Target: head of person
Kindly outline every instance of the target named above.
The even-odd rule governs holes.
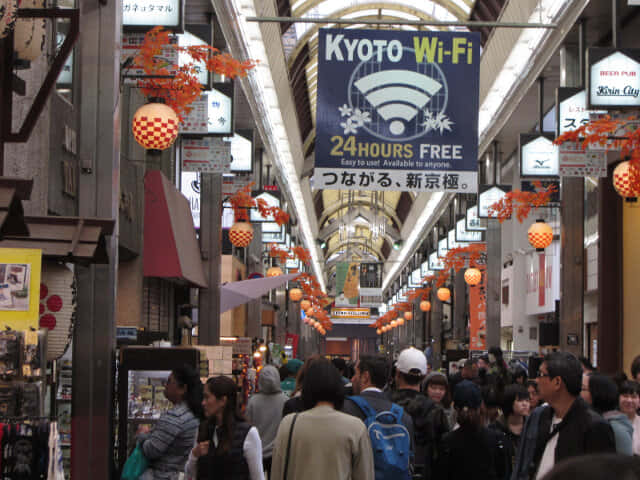
[[[507,385],[503,393],[502,406],[503,415],[507,418],[512,415],[525,417],[529,415],[530,407],[529,393],[524,385],[517,384]]]
[[[297,375],[299,371],[302,367],[304,363],[301,360],[297,359],[290,359],[287,363],[286,365],[287,369],[287,377],[291,377],[296,378]]]
[[[196,417],[202,417],[202,409],[203,387],[197,371],[190,366],[185,364],[185,365],[175,368],[171,373],[166,381],[164,393],[165,397],[173,404],[186,403],[188,407]]]
[[[298,371],[296,377],[296,383],[294,393],[301,392],[304,384],[306,373],[312,363],[318,359],[323,358],[319,355],[314,355],[307,358],[302,366]]]
[[[495,365],[502,366],[503,362],[504,362],[503,357],[503,353],[500,347],[494,346],[489,348],[488,352],[489,362],[491,365]]]
[[[206,382],[204,390],[204,398],[202,403],[204,410],[204,415],[209,422],[217,424],[220,428],[218,450],[228,452],[231,447],[234,423],[242,418],[238,410],[237,396],[238,394],[238,387],[233,380],[225,376],[211,377]],[[201,428],[206,428],[206,422],[201,422]]]
[[[396,363],[396,372],[395,376],[397,388],[411,388],[419,390],[421,383],[427,372],[427,361],[423,352],[415,348],[411,347],[402,351],[399,356]]]
[[[345,375],[346,367],[346,362],[343,358],[337,357],[336,357],[331,360],[334,367],[338,370],[342,377]]]
[[[528,378],[527,372],[522,368],[516,368],[514,373],[513,376],[513,382],[524,386],[527,382]]]
[[[639,355],[634,358],[631,367],[632,380],[640,383],[640,355]]]
[[[478,386],[469,380],[463,380],[456,385],[453,398],[453,402],[456,413],[456,418],[461,429],[479,429],[483,423],[483,416],[481,411],[482,401],[482,397],[481,392]]]
[[[474,362],[471,360],[466,360],[463,365],[463,367],[461,373],[462,378],[465,379],[470,380],[474,378]]]
[[[355,367],[355,372],[352,378],[352,385],[354,394],[359,394],[367,388],[373,387],[381,389],[386,385],[390,369],[387,359],[381,355],[364,354],[366,355],[361,355]]]
[[[619,389],[619,410],[631,418],[635,418],[637,412],[640,407],[640,384],[634,381],[627,380],[622,383]]]
[[[478,358],[478,369],[481,370],[487,370],[489,367],[489,356],[485,354],[484,354],[479,357]]]
[[[260,393],[265,394],[277,394],[282,391],[281,386],[281,382],[279,373],[276,367],[272,365],[267,365],[259,372],[258,384],[258,388]]]
[[[501,410],[503,402],[503,395],[502,397],[503,390],[495,384],[489,384],[480,388],[484,408],[483,411],[487,423],[491,424],[499,420],[502,412]]]
[[[590,388],[590,379],[591,373],[583,371],[582,380],[581,390],[580,395],[589,405],[592,405],[592,400]]]
[[[569,479],[592,480],[598,480],[608,478],[613,478],[621,480],[640,480],[640,457],[615,454],[592,454],[585,456],[573,457],[567,460],[560,462],[549,472],[543,478],[543,480],[562,480]]]
[[[433,372],[427,376],[424,389],[428,397],[434,402],[442,405],[443,407],[448,408],[451,403],[451,396],[449,390],[449,386],[447,378],[444,374],[437,372]]]
[[[590,361],[584,356],[580,356],[579,359],[581,363],[583,371],[583,373],[589,373],[594,372],[594,368]]]
[[[568,352],[553,352],[546,355],[542,363],[539,368],[537,381],[538,385],[538,390],[541,398],[553,406],[554,402],[571,397],[576,397],[580,394],[582,383],[582,366],[578,359],[572,354]]]
[[[541,400],[538,391],[538,386],[536,380],[528,380],[526,386],[529,396],[530,404],[530,408],[533,409],[541,405]]]
[[[601,414],[618,409],[618,388],[614,381],[608,376],[603,374],[595,373],[588,377],[588,384],[591,400],[591,404],[594,410]]]
[[[324,358],[318,358],[310,364],[305,374],[305,378],[302,390],[303,405],[306,410],[313,408],[320,402],[326,402],[330,404],[337,410],[341,410],[344,402],[344,389],[341,375],[332,363],[328,360]]]

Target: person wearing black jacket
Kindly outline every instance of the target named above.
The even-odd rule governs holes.
[[[414,478],[421,475],[424,480],[433,478],[432,471],[440,451],[442,436],[450,430],[444,409],[439,405],[420,392],[420,385],[427,372],[427,364],[425,355],[419,350],[412,347],[402,351],[399,356],[396,365],[395,384],[396,388],[390,392],[391,401],[403,407],[411,416],[414,427],[415,461],[414,468]]]
[[[595,453],[615,453],[615,441],[613,432],[607,421],[589,407],[579,395],[582,387],[582,369],[579,360],[569,352],[554,352],[546,356],[539,369],[537,381],[540,395],[549,405],[540,407],[529,418],[522,433],[512,480],[540,479],[558,463],[568,458]]]

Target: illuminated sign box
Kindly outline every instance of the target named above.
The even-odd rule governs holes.
[[[559,168],[559,147],[553,144],[555,138],[554,134],[546,132],[532,134],[520,134],[520,171],[521,177],[553,177],[558,176]]]
[[[233,135],[233,84],[229,83],[215,83],[212,89],[202,93],[202,96],[191,104],[191,110],[185,117],[183,122],[180,126],[180,133],[186,136],[192,135],[197,136],[229,136]]]
[[[464,217],[459,219],[456,223],[455,238],[456,242],[463,243],[479,242],[483,241],[483,231],[466,230],[466,218]]]
[[[465,227],[467,231],[482,231],[486,230],[486,220],[480,219],[478,215],[478,209],[477,204],[467,209],[466,219],[466,223]]]
[[[600,108],[613,109],[640,108],[640,49],[588,48],[587,53],[587,74],[588,108],[593,109]]]
[[[494,204],[500,200],[512,189],[511,185],[479,185],[478,205],[477,208],[479,218],[495,218],[495,216],[489,216],[489,208]]]
[[[184,0],[122,0],[122,25],[127,30],[139,30],[137,31],[149,30],[156,26],[161,26],[174,31],[182,32],[184,29]]]
[[[442,260],[438,257],[438,253],[436,252],[432,252],[429,257],[429,269],[432,271],[440,270],[444,270],[444,264]]]

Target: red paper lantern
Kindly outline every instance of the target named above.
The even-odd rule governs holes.
[[[230,228],[229,233],[229,239],[232,244],[236,247],[243,248],[247,247],[251,242],[254,235],[254,231],[252,226],[249,222],[243,221],[238,221]]]
[[[420,306],[420,310],[424,312],[426,312],[430,311],[431,307],[431,303],[429,301],[423,300],[425,301],[421,301]]]
[[[437,294],[438,299],[442,301],[443,302],[445,302],[450,299],[451,293],[449,289],[444,287],[438,289]]]
[[[632,200],[640,196],[640,193],[634,189],[634,184],[637,179],[636,177],[637,173],[636,169],[631,167],[631,163],[628,161],[623,161],[614,169],[613,176],[613,186],[618,194],[626,199]]]
[[[300,302],[300,306],[301,310],[305,312],[311,307],[311,303],[310,301],[305,299]]]
[[[482,278],[482,274],[480,270],[472,267],[467,269],[464,274],[464,278],[466,283],[471,286],[474,286],[479,284]]]
[[[298,288],[294,288],[290,290],[289,295],[290,300],[294,302],[297,302],[301,300],[303,296],[303,291]]]
[[[134,115],[132,125],[132,131],[135,139],[144,149],[164,150],[170,147],[174,142],[178,136],[179,124],[179,118],[173,109],[165,104],[161,103],[148,103],[139,108]]]
[[[283,274],[282,269],[281,271],[280,267],[274,266],[275,267],[270,267],[267,271],[266,276],[269,277],[273,277],[278,276]]]
[[[530,244],[538,251],[542,251],[552,243],[553,237],[553,231],[551,227],[541,219],[537,219],[535,223],[531,225],[528,231],[528,239]]]
[[[410,311],[406,311],[404,314],[404,320],[409,321],[413,319],[413,313]]]

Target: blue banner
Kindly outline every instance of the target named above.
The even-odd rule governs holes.
[[[319,36],[318,78],[314,187],[331,189],[472,192],[477,191],[477,159],[479,90],[480,35],[476,33],[454,32],[423,32],[340,29],[320,29]]]

